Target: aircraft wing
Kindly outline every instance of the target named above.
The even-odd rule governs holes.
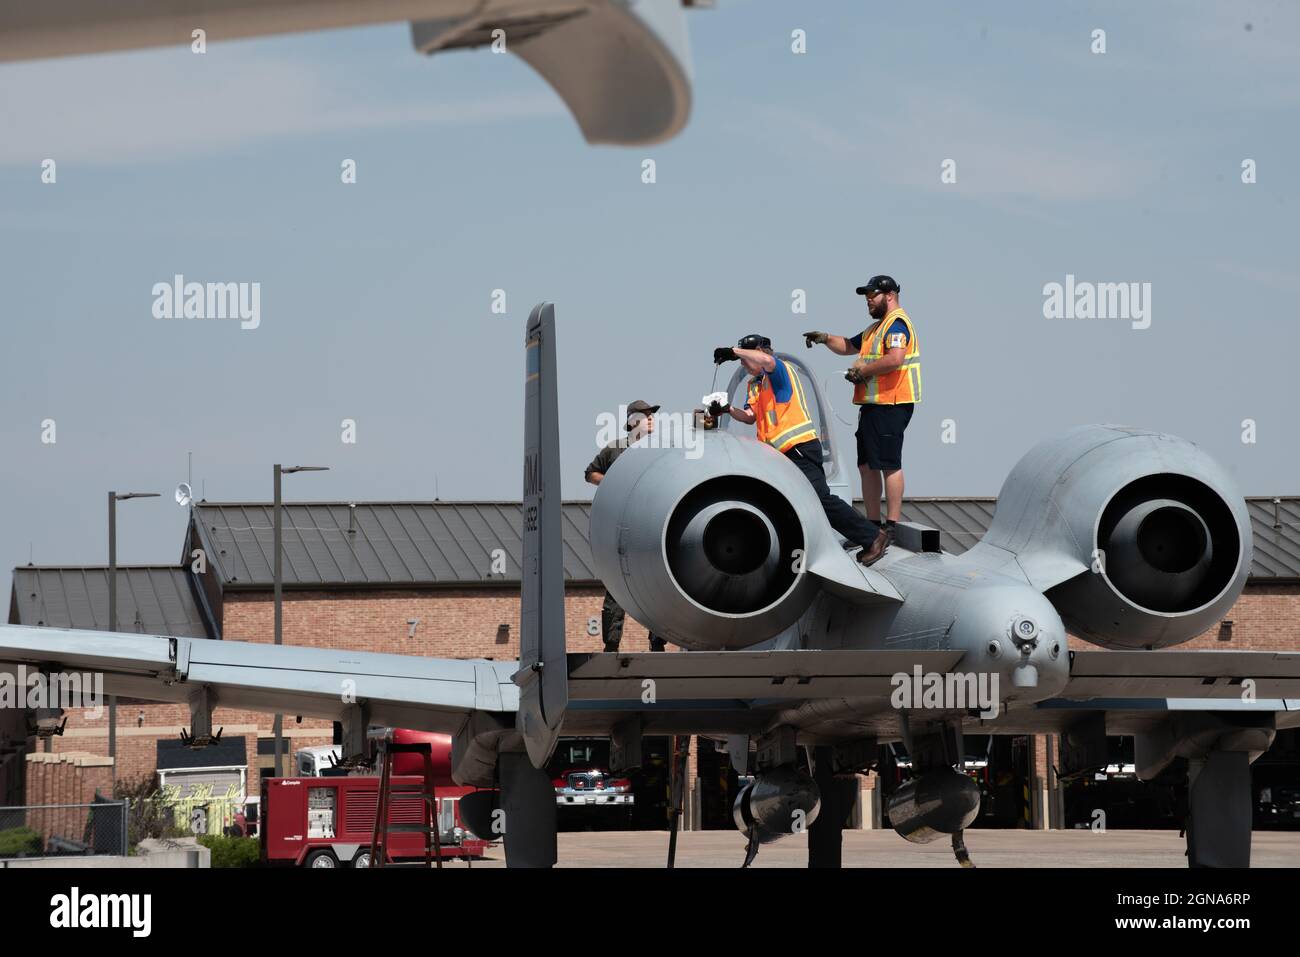
[[[452,660],[322,648],[9,625],[0,627],[0,661],[53,670],[103,673],[105,693],[176,703],[191,702],[208,691],[217,706],[343,720],[354,703],[363,707],[370,723],[450,733],[464,731],[473,717],[486,718],[494,734],[512,727],[519,702],[515,661]],[[772,650],[625,654],[573,654],[568,657],[570,706],[563,722],[562,734],[604,734],[630,719],[638,719],[645,733],[753,734],[787,719],[826,739],[876,736],[886,741],[901,736],[900,712],[890,706],[891,676],[920,665],[924,672],[944,672],[958,665],[960,651]],[[1266,652],[1160,651],[1152,652],[1075,652],[1071,680],[1063,696],[982,719],[963,713],[969,733],[1064,733],[1088,715],[1104,715],[1108,734],[1131,734],[1149,730],[1173,712],[1270,712],[1278,728],[1300,726],[1300,654]],[[853,701],[854,718],[823,727],[816,725],[817,702]],[[1242,700],[1243,681],[1256,681],[1256,699]]]
[[[570,716],[565,732],[597,733],[636,713],[647,732],[752,733],[785,721],[826,738],[873,735],[886,740],[902,737],[900,711],[890,705],[891,677],[920,665],[924,674],[954,669],[962,653],[952,651],[776,650],[619,655],[570,655]],[[1254,651],[1083,651],[1072,654],[1070,681],[1061,697],[1004,711],[993,719],[979,718],[968,712],[921,712],[930,717],[963,717],[971,733],[1028,734],[1065,732],[1089,715],[1104,715],[1108,733],[1118,735],[1147,731],[1172,712],[1248,712],[1273,714],[1278,728],[1300,726],[1300,654]],[[819,703],[839,699],[852,703],[852,716],[822,723]]]
[[[0,626],[0,662],[67,672],[103,673],[104,693],[177,703],[193,701],[200,692],[210,692],[218,706],[342,721],[354,703],[363,707],[370,723],[452,733],[464,726],[473,711],[513,714],[518,706],[518,689],[511,679],[517,663],[427,658],[336,649],[21,626]]]
[[[691,58],[682,0],[540,0],[522,5],[514,0],[424,0],[423,4],[390,0],[345,4],[324,0],[265,0],[215,3],[204,0],[132,0],[128,3],[106,3],[101,0],[66,0],[51,4],[0,4],[0,62],[168,46],[191,47],[196,29],[204,30],[206,43],[407,20],[411,15],[411,43],[422,54],[492,45],[494,52],[514,52],[553,88],[571,112],[588,142],[624,145],[650,144],[669,140],[685,126],[691,109]]]
[[[1088,715],[1104,715],[1107,733],[1115,735],[1145,732],[1172,714],[1195,712],[1272,713],[1278,728],[1300,727],[1300,653],[1258,651],[1166,650],[1162,651],[1081,651],[1071,653],[1071,677],[1061,696],[980,724],[995,733],[1058,733],[1066,731]]]

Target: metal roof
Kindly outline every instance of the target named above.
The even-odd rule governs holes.
[[[1246,498],[1252,524],[1253,544],[1252,579],[1271,579],[1294,580],[1300,579],[1300,496]]]
[[[1300,581],[1300,496],[1280,497],[1247,497],[1246,502],[1252,525],[1253,549],[1250,577],[1252,581]],[[996,498],[917,498],[903,500],[902,519],[937,528],[941,531],[943,549],[959,555],[975,544],[985,532],[992,520]]]
[[[433,502],[286,503],[284,507],[284,580],[286,587],[361,586],[454,586],[519,582],[521,508],[518,502]],[[272,521],[270,503],[200,503],[194,507],[205,549],[225,588],[271,588]],[[1300,495],[1280,498],[1276,507],[1272,497],[1247,498],[1255,542],[1251,579],[1300,581]],[[940,529],[944,549],[958,555],[974,545],[990,527],[996,502],[994,497],[905,498],[902,519]],[[564,574],[570,583],[597,583],[589,548],[590,501],[574,501],[563,504]],[[505,557],[505,574],[492,574],[493,552],[499,548]]]
[[[337,503],[285,503],[283,507],[283,580],[285,587],[391,586],[395,587],[516,583],[520,580],[522,512],[518,502],[363,502]],[[271,503],[200,503],[195,503],[195,521],[210,564],[225,588],[270,588],[273,584],[273,532]],[[564,579],[572,583],[598,583],[588,544],[590,502],[569,502],[562,507]],[[498,548],[504,564],[504,572],[492,571]]]
[[[996,499],[990,498],[905,498],[901,510],[901,520],[940,529],[942,548],[954,554],[962,553],[977,543],[987,530],[992,520]],[[855,499],[855,506],[861,507],[862,499]]]
[[[110,631],[108,619],[108,566],[56,567],[20,566],[14,569],[11,615],[15,624]],[[197,600],[188,569],[168,566],[119,566],[117,570],[118,631],[196,637],[213,637],[215,631]]]

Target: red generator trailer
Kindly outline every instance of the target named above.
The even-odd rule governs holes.
[[[268,778],[262,780],[260,843],[263,864],[324,868],[369,867],[379,791],[379,776]],[[481,858],[488,843],[474,837],[461,824],[458,807],[460,798],[476,789],[451,785],[441,786],[434,782],[442,857],[461,859]],[[410,790],[393,790],[389,798],[389,824],[420,824],[423,820],[422,792],[423,776],[393,776],[392,783]],[[423,862],[426,853],[423,834],[398,831],[385,835],[386,863]]]

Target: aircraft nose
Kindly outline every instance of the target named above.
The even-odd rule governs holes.
[[[1032,615],[1018,614],[1012,621],[1008,630],[1009,642],[1016,652],[1011,676],[1013,688],[1036,689],[1040,686],[1040,665],[1045,657],[1048,663],[1059,659],[1063,647],[1062,636],[1051,634],[1050,623],[1045,630]]]
[[[1013,700],[1034,701],[1053,697],[1063,689],[1068,678],[1068,653],[1065,627],[1052,605],[1039,593],[1031,589],[993,588],[971,597],[972,603],[958,618],[953,638],[968,649],[968,660],[976,668],[998,674],[1002,697]]]

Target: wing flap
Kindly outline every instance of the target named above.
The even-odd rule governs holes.
[[[1081,651],[1072,653],[1070,680],[1060,697],[1068,699],[1105,698],[1148,698],[1238,700],[1300,698],[1300,653],[1283,653],[1262,651],[1163,650],[1159,651]]]
[[[660,653],[569,655],[569,694],[574,701],[626,701],[634,703],[653,697],[654,702],[711,699],[800,700],[825,697],[888,697],[892,689],[891,678],[899,672],[909,674],[917,664],[926,672],[949,670],[963,656],[961,651],[766,650],[762,651],[702,651]]]

